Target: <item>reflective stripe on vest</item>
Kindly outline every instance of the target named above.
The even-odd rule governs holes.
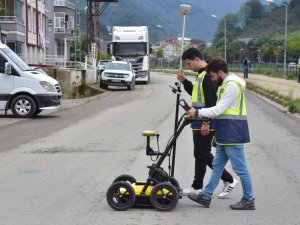
[[[202,71],[204,72],[198,74],[194,83],[193,82],[192,100],[192,106],[195,108],[201,108],[205,107],[205,99],[203,89],[203,81],[205,74],[206,76],[206,71]]]
[[[247,112],[245,102],[244,93],[240,83],[236,81],[229,81],[224,83],[219,88],[217,94],[217,105],[220,100],[228,84],[233,84],[239,89],[238,98],[235,106],[231,108],[227,108],[224,113],[216,118],[216,129],[215,127],[216,135],[216,143],[220,145],[235,145],[249,143],[250,141],[248,126],[247,119]]]

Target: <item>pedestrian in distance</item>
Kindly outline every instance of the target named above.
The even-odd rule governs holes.
[[[249,69],[251,66],[250,62],[246,56],[245,59],[243,61],[242,66],[244,74],[244,79],[248,79],[248,75]]]
[[[198,73],[193,83],[186,78],[185,74],[182,70],[177,72],[177,78],[183,85],[186,92],[192,96],[192,106],[198,109],[215,106],[217,98],[216,94],[217,88],[217,84],[211,80],[209,76],[206,72],[206,68],[207,64],[203,58],[199,50],[195,48],[188,48],[182,55],[182,59],[191,70]],[[209,122],[203,122],[199,121],[193,121],[191,125],[193,132],[195,167],[194,178],[192,186],[183,190],[183,195],[187,195],[190,193],[196,194],[200,193],[203,187],[203,181],[206,171],[207,166],[211,168],[214,156],[211,152],[211,144],[213,136],[213,132],[211,131]],[[224,187],[222,191],[219,195],[219,198],[225,198],[228,196],[238,183],[238,181],[231,176],[229,172],[224,169],[221,179],[224,181]]]
[[[208,108],[197,109],[193,107],[187,112],[187,116],[192,117],[203,117],[214,118],[216,119],[215,132],[216,152],[213,163],[213,170],[209,182],[202,191],[201,193],[197,194],[192,193],[188,195],[190,199],[206,207],[209,207],[212,199],[213,193],[217,186],[221,178],[223,170],[229,159],[235,173],[239,176],[243,190],[243,197],[239,202],[230,205],[231,209],[240,210],[255,210],[255,205],[251,177],[246,162],[244,150],[244,144],[250,142],[249,132],[247,120],[247,115],[244,92],[245,86],[245,81],[234,74],[229,74],[227,63],[221,58],[217,57],[211,59],[209,62],[206,70],[210,75],[212,80],[219,82],[223,81],[222,84],[218,89],[217,95],[218,97],[216,106]]]
[[[300,57],[298,60],[298,81],[300,84]]]

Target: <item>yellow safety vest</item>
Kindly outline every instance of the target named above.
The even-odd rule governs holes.
[[[247,113],[243,88],[242,88],[240,83],[236,81],[229,81],[222,84],[219,88],[217,92],[217,105],[220,100],[226,88],[229,84],[233,84],[238,88],[239,92],[236,106],[232,108],[227,108],[224,113],[216,118],[216,122],[215,133],[216,143],[220,145],[238,145],[248,143],[250,142],[250,138],[247,119]]]
[[[204,72],[199,73],[197,77],[196,78],[195,82],[193,83],[192,98],[192,106],[199,109],[205,107],[205,99],[203,89],[203,81],[205,74],[206,76],[206,71],[202,71]]]

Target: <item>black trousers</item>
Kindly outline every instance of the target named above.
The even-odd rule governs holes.
[[[212,170],[212,164],[214,157],[212,153],[211,152],[211,142],[213,138],[214,134],[212,132],[205,136],[202,136],[200,130],[193,130],[194,151],[195,163],[195,173],[194,180],[192,186],[195,189],[199,189],[203,188],[203,181],[206,171],[206,166],[210,167]],[[230,173],[224,169],[221,179],[225,182],[229,182],[231,183],[233,182],[233,178],[230,174]]]

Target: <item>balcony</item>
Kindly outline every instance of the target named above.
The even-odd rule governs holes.
[[[54,2],[54,6],[61,7],[65,7],[69,8],[73,10],[75,10],[75,5],[72,1],[66,0],[55,0]]]
[[[24,25],[24,21],[18,17],[14,16],[0,16],[0,23],[16,23]]]

